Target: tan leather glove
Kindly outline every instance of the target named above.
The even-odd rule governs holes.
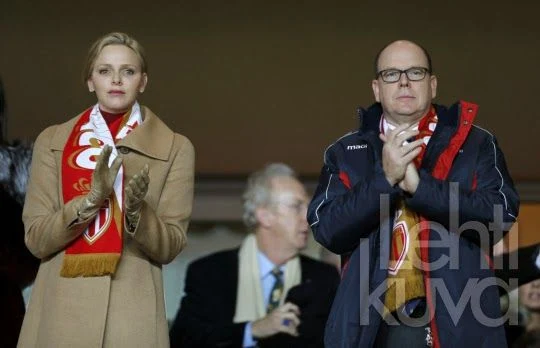
[[[135,174],[129,181],[125,188],[124,197],[124,202],[125,214],[128,231],[133,232],[138,222],[140,216],[140,212],[145,197],[148,191],[149,183],[149,169],[148,165],[145,165],[139,174]]]
[[[112,150],[112,146],[105,145],[97,161],[96,166],[92,175],[92,181],[90,191],[83,200],[78,212],[79,218],[84,221],[97,213],[107,198],[109,198],[112,192],[115,179],[122,163],[122,159],[119,157],[115,158],[110,168],[109,169],[108,164]]]

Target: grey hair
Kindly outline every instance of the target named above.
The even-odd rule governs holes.
[[[243,195],[243,205],[244,209],[243,216],[243,220],[248,229],[253,230],[258,226],[259,222],[256,216],[256,208],[269,204],[271,200],[272,186],[272,179],[278,177],[288,177],[297,178],[295,171],[287,165],[282,163],[270,163],[260,170],[255,172],[248,177],[246,188]]]

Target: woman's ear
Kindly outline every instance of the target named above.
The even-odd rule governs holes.
[[[87,84],[88,88],[90,93],[91,91],[91,93],[95,91],[95,88],[92,80],[91,79],[90,77],[87,81]]]
[[[139,93],[143,93],[145,90],[146,86],[148,82],[148,77],[146,73],[144,73],[139,86]]]

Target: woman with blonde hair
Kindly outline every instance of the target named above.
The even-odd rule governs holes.
[[[31,252],[41,260],[18,343],[18,347],[168,347],[168,330],[165,312],[161,267],[175,258],[186,244],[186,231],[192,207],[194,170],[194,148],[187,138],[170,130],[150,109],[137,103],[137,98],[145,90],[148,80],[146,59],[143,48],[136,40],[124,33],[110,33],[97,40],[90,49],[84,74],[85,83],[96,96],[97,103],[65,123],[48,127],[36,139],[23,214],[26,244]]]

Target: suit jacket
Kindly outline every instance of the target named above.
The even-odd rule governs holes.
[[[540,244],[533,244],[533,245],[522,247],[514,250],[508,253],[503,253],[492,258],[495,271],[495,276],[508,284],[508,291],[511,291],[517,287],[535,280],[540,279],[540,270],[536,265],[536,259],[540,250]],[[506,289],[500,287],[501,295],[506,294]],[[509,283],[511,279],[517,280],[517,282],[511,284]],[[515,263],[517,259],[517,264]]]
[[[185,285],[185,294],[181,301],[181,306],[170,332],[171,347],[201,347],[242,347],[244,328],[247,323],[233,323],[236,308],[239,261],[238,254],[239,248],[216,253],[197,260],[190,264],[187,270]],[[290,289],[286,296],[288,300],[298,305],[301,311],[299,331],[300,337],[296,338],[285,334],[279,334],[258,342],[260,347],[323,347],[323,336],[325,323],[339,282],[339,275],[335,268],[325,263],[300,255],[302,277],[301,284]]]

